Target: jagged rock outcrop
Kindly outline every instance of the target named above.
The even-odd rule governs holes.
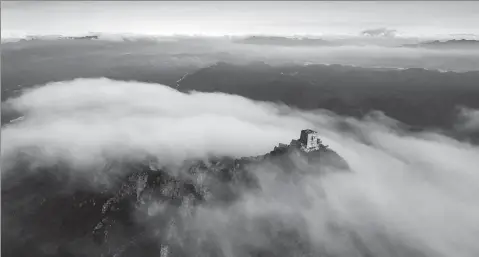
[[[301,131],[300,139],[293,140],[288,144],[283,144],[281,143],[270,152],[262,156],[243,158],[241,160],[254,161],[276,161],[287,162],[294,156],[303,159],[309,165],[313,165],[318,171],[325,167],[329,167],[335,169],[336,171],[341,170],[349,170],[349,167],[346,161],[334,151],[327,146],[323,144],[319,137],[317,132],[309,129]]]

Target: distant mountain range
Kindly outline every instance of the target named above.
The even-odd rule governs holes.
[[[304,36],[291,37],[281,36],[250,36],[246,37],[232,37],[234,43],[255,45],[288,46],[292,47],[297,46],[323,46],[327,47],[340,46],[354,46],[375,45],[387,47],[429,48],[440,49],[479,49],[479,41],[470,39],[455,39],[442,41],[438,40],[404,44],[404,39],[393,38],[359,37],[355,38],[353,37],[329,39],[316,38]],[[204,37],[186,36],[158,36],[136,35],[107,34],[97,33],[92,33],[87,35],[77,36],[49,35],[30,35],[20,38],[2,38],[2,43],[22,41],[45,40],[97,40],[101,39],[108,40],[137,41],[173,41],[177,39],[196,39],[198,40]],[[412,38],[405,42],[411,42]]]
[[[475,49],[479,50],[479,41],[477,40],[472,40],[462,39],[460,40],[455,40],[439,41],[439,40],[424,42],[416,44],[406,44],[402,46],[404,47],[415,48],[422,48],[443,49]]]
[[[28,35],[21,37],[1,38],[2,43],[10,43],[26,41],[37,41],[68,40],[91,40],[130,41],[174,41],[181,37],[177,36],[162,36],[140,35],[120,34],[98,33],[91,33],[84,35],[73,36],[59,35]],[[188,36],[183,38],[189,38]]]
[[[32,36],[28,36],[21,38],[8,38],[2,39],[2,43],[5,42],[12,42],[23,41],[42,40],[92,40],[99,39],[99,36],[97,35],[74,36],[70,36],[52,35],[46,35],[38,36],[30,35]]]
[[[178,84],[178,89],[186,92],[192,90],[206,92],[220,92],[239,95],[255,100],[285,103],[290,106],[308,110],[320,108],[330,110],[339,114],[361,117],[370,111],[379,110],[396,119],[413,126],[420,126],[447,127],[454,123],[451,119],[455,118],[456,106],[463,105],[472,108],[479,108],[479,88],[476,83],[479,79],[479,72],[467,72],[461,73],[433,71],[418,68],[402,69],[378,69],[336,65],[295,65],[271,66],[262,62],[256,62],[245,65],[237,65],[221,62],[187,75]]]
[[[318,38],[300,37],[265,36],[253,36],[234,41],[237,43],[247,44],[264,45],[291,46],[354,46],[375,45],[389,47],[429,48],[442,49],[479,49],[479,41],[463,39],[457,40],[456,39],[443,41],[436,40],[417,43],[404,44],[400,44],[401,41],[396,38],[386,38],[388,39],[380,38],[347,38],[329,39],[327,40]],[[395,39],[398,42],[394,43]]]
[[[339,44],[321,39],[310,38],[306,37],[292,37],[270,36],[253,36],[238,40],[235,42],[239,43],[247,44],[266,45],[292,46],[335,46]]]

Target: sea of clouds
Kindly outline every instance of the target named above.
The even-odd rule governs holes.
[[[71,81],[51,83],[28,90],[18,97],[4,102],[2,111],[15,111],[23,114],[23,119],[2,126],[1,138],[2,177],[14,176],[21,171],[14,169],[19,154],[27,154],[36,166],[47,166],[60,162],[67,163],[84,176],[91,176],[102,169],[88,169],[84,167],[100,167],[111,159],[128,157],[139,160],[152,154],[166,164],[177,164],[192,158],[205,158],[218,155],[236,157],[258,155],[271,151],[278,143],[286,143],[298,137],[301,129],[309,128],[317,130],[322,140],[346,160],[352,172],[319,176],[307,175],[295,183],[277,179],[275,167],[263,166],[252,168],[259,180],[262,192],[246,193],[240,200],[225,208],[195,207],[196,211],[181,217],[185,227],[172,237],[190,253],[203,251],[198,240],[203,239],[215,244],[221,256],[245,256],[247,247],[280,248],[270,238],[282,228],[289,228],[298,232],[299,236],[310,243],[312,251],[330,256],[398,256],[471,257],[479,255],[479,146],[434,132],[413,133],[402,130],[397,122],[380,113],[372,114],[362,119],[342,117],[323,110],[301,111],[277,104],[258,102],[234,95],[193,92],[187,94],[163,85],[100,79],[78,79]],[[477,130],[477,111],[468,110],[463,113],[462,126]],[[187,235],[194,235],[197,240],[180,243]],[[275,223],[267,231],[260,225],[265,222]]]

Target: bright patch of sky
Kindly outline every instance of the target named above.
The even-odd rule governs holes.
[[[420,2],[412,1],[394,2],[390,1],[372,2],[335,2],[295,1],[259,2],[255,1],[227,2],[190,2],[186,1],[170,2],[153,2],[123,1],[113,2],[97,1],[23,2],[2,2],[1,19],[2,37],[8,37],[26,35],[74,35],[92,32],[148,34],[168,35],[173,34],[230,35],[262,34],[277,35],[358,35],[361,30],[380,28],[396,29],[399,36],[430,36],[460,34],[479,34],[479,2],[440,1],[436,2],[430,1]]]

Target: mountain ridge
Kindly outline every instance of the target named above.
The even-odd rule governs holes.
[[[452,40],[447,40],[443,41],[437,40],[423,42],[415,44],[408,44],[402,45],[402,47],[413,48],[421,48],[442,49],[479,49],[479,42],[478,40],[468,39],[450,39]]]
[[[234,42],[238,43],[246,44],[265,45],[291,46],[338,46],[341,45],[330,41],[318,38],[300,37],[292,37],[270,36],[250,36]]]
[[[41,257],[46,256],[80,256],[83,248],[100,256],[107,254],[120,256],[125,250],[137,254],[154,253],[160,251],[158,241],[151,241],[152,231],[138,223],[137,219],[145,221],[154,220],[155,224],[163,233],[157,236],[162,246],[167,245],[176,256],[182,256],[183,247],[178,247],[176,240],[168,239],[166,232],[172,229],[171,225],[182,226],[177,219],[185,209],[203,205],[212,208],[226,208],[241,198],[245,191],[253,193],[262,190],[253,167],[271,167],[276,175],[284,178],[299,179],[306,172],[318,175],[337,170],[350,170],[345,161],[336,153],[328,147],[322,144],[316,132],[309,130],[303,130],[299,139],[291,141],[289,145],[281,144],[265,155],[240,158],[220,157],[204,160],[191,160],[184,163],[175,171],[161,165],[161,161],[155,158],[134,162],[122,160],[114,161],[105,167],[104,174],[110,174],[117,170],[128,171],[122,175],[114,175],[108,185],[98,185],[89,189],[77,179],[75,180],[68,164],[60,163],[50,167],[40,167],[20,178],[3,175],[2,198],[2,242],[11,244],[7,253],[2,247],[2,255],[30,254]],[[18,241],[15,232],[16,226],[21,226],[23,233],[29,233],[22,244]],[[82,241],[84,247],[68,248],[69,242]],[[56,245],[46,254],[43,249],[44,245]],[[33,198],[26,190],[37,190]],[[281,255],[289,253],[276,253],[276,257]],[[144,245],[140,248],[136,248],[136,244]]]
[[[273,66],[262,63],[246,65],[238,65],[220,62],[215,65],[200,69],[195,72],[189,74],[178,83],[177,89],[183,92],[197,91],[202,92],[218,92],[242,96],[253,100],[279,103],[305,110],[326,109],[342,115],[361,117],[372,111],[381,111],[391,117],[411,126],[428,127],[440,127],[448,129],[451,122],[457,116],[457,103],[472,108],[479,108],[478,101],[479,90],[475,85],[479,77],[479,72],[471,71],[462,73],[450,72],[442,72],[420,68],[398,69],[373,69],[353,66],[314,64],[307,65],[289,64]]]

